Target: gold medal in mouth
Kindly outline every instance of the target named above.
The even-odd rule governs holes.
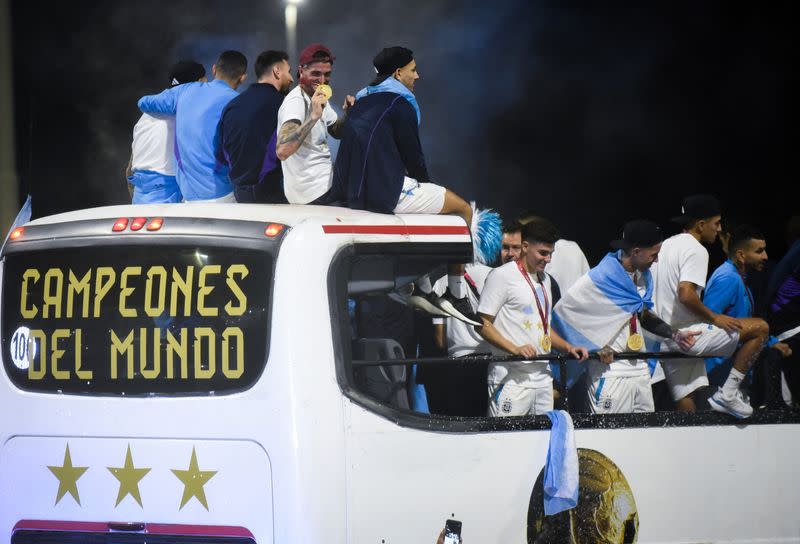
[[[325,98],[329,100],[332,96],[333,92],[332,93],[332,88],[328,85],[324,84],[320,84],[317,88],[317,91],[320,91],[327,97]]]

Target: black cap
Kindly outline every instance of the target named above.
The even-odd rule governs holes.
[[[378,75],[390,75],[394,73],[396,69],[401,68],[409,64],[413,59],[413,52],[409,49],[398,46],[383,48],[373,59],[373,64]]]
[[[205,68],[199,63],[192,61],[178,61],[172,68],[169,75],[170,86],[175,86],[180,84],[198,81],[198,80],[206,75]]]
[[[674,222],[685,225],[694,220],[703,219],[721,215],[721,207],[719,202],[714,196],[702,194],[689,196],[684,198],[681,210],[682,215],[670,219]]]
[[[659,226],[653,222],[648,220],[632,220],[625,224],[623,231],[622,239],[611,241],[611,247],[615,249],[630,249],[636,247],[644,248],[653,246],[663,241],[663,235]]]

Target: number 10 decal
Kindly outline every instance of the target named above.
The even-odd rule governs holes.
[[[13,335],[10,344],[10,351],[11,358],[16,367],[22,370],[27,370],[31,361],[35,358],[37,349],[36,342],[30,338],[30,330],[24,326],[18,328]]]

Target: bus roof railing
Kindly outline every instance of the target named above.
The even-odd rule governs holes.
[[[557,382],[557,388],[561,397],[568,403],[568,376],[567,361],[578,361],[571,356],[556,352],[530,357],[513,355],[501,356],[488,353],[480,353],[456,357],[425,357],[386,359],[362,360],[352,360],[353,369],[380,366],[403,365],[415,364],[421,366],[435,365],[496,363],[526,361],[548,361],[557,363],[559,368],[559,376]],[[697,355],[689,355],[679,352],[618,352],[613,354],[613,360],[632,360],[653,359],[666,360],[708,358],[725,356],[710,354],[705,354],[701,357]],[[587,360],[600,358],[598,351],[590,351]]]
[[[422,366],[430,365],[451,364],[456,363],[461,364],[465,363],[476,364],[489,362],[494,363],[529,361],[546,361],[562,363],[571,360],[577,360],[572,357],[561,353],[552,352],[549,354],[537,355],[533,357],[529,357],[513,355],[501,356],[488,353],[479,353],[457,357],[422,357],[387,359],[361,360],[352,360],[352,365],[356,367],[379,366],[414,364]],[[618,352],[613,354],[613,360],[670,359],[689,359],[727,357],[723,355],[708,354],[700,355],[689,355],[678,352]],[[600,358],[598,351],[591,351],[587,360]]]

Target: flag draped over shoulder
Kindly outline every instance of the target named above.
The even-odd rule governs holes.
[[[571,344],[586,347],[591,350],[599,349],[610,343],[633,314],[652,308],[653,280],[649,270],[642,273],[646,288],[644,295],[640,295],[635,284],[618,259],[615,253],[608,253],[600,263],[579,279],[561,299],[554,309],[553,316],[553,326],[559,334]]]

